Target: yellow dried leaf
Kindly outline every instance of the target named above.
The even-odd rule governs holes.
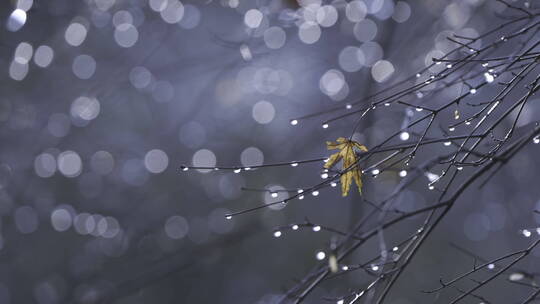
[[[361,171],[357,164],[357,157],[354,148],[356,147],[359,151],[367,152],[368,150],[365,146],[360,144],[357,142],[341,137],[334,142],[327,141],[326,143],[328,151],[338,149],[340,150],[330,156],[324,167],[328,169],[334,166],[337,162],[342,161],[342,170],[347,171],[342,173],[340,179],[342,191],[342,196],[347,196],[353,180],[354,180],[361,194],[361,187],[362,189]]]

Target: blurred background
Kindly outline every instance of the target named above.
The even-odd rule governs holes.
[[[445,38],[454,33],[474,38],[505,20],[496,16],[508,8],[494,0],[416,1],[372,0],[299,0],[210,0],[206,1],[172,0],[5,0],[0,3],[0,303],[275,303],[286,288],[290,287],[317,263],[317,253],[327,250],[332,234],[304,229],[274,237],[275,227],[303,222],[306,217],[312,222],[347,231],[367,210],[355,192],[343,199],[338,189],[325,189],[317,196],[225,220],[226,213],[285,198],[288,194],[279,190],[302,188],[319,182],[322,163],[254,170],[237,174],[231,171],[191,170],[182,173],[179,166],[247,166],[328,156],[324,142],[351,134],[354,120],[343,120],[321,129],[321,118],[289,122],[296,117],[357,101],[416,72],[456,46]],[[437,287],[439,277],[450,277],[470,268],[474,260],[449,246],[454,242],[485,258],[494,258],[527,245],[519,230],[538,226],[540,216],[530,211],[540,206],[537,172],[540,168],[538,146],[525,149],[483,189],[469,191],[422,249],[387,302],[397,304],[442,302],[456,291],[430,296],[419,291]],[[391,108],[364,118],[354,138],[370,148],[419,114],[415,111]],[[368,282],[364,274],[356,272],[321,286],[305,303],[327,303],[322,297],[339,295]],[[530,291],[519,285],[507,286],[504,281],[496,282],[485,297],[497,303],[513,303]],[[426,193],[425,183],[401,192],[398,203],[407,211],[423,206],[436,196]],[[374,198],[400,181],[398,172],[386,172],[375,179],[365,177],[365,195]],[[520,126],[539,119],[539,99],[530,102]],[[539,250],[520,267],[539,270]],[[422,218],[413,218],[400,229],[413,231]],[[376,251],[358,253],[350,259],[355,264]],[[277,199],[268,192],[242,191],[243,187],[277,191]],[[442,145],[428,149],[425,154],[442,153]],[[455,96],[459,91],[450,89],[441,96]]]

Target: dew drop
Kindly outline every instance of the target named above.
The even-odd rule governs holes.
[[[409,132],[403,131],[405,132],[400,133],[400,139],[403,141],[405,141],[409,139],[410,137],[410,136]]]
[[[509,275],[509,280],[512,281],[519,281],[523,279],[524,277],[525,276],[521,273],[516,272],[518,273],[513,273]]]
[[[486,81],[486,82],[491,83],[493,82],[495,77],[492,74],[488,73],[484,73],[484,77]]]

